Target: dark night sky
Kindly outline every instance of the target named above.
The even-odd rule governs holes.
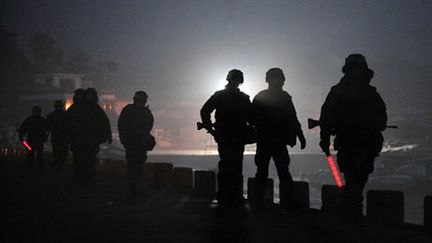
[[[1,4],[1,20],[6,27],[17,32],[22,43],[26,43],[34,31],[49,31],[66,50],[81,48],[96,60],[111,60],[117,62],[123,79],[118,88],[120,95],[130,97],[135,89],[148,90],[154,103],[168,99],[173,102],[196,102],[200,104],[217,89],[223,87],[226,73],[230,68],[239,68],[245,72],[245,84],[243,88],[252,98],[258,90],[265,88],[264,77],[266,70],[277,65],[285,71],[287,78],[286,88],[292,95],[300,113],[307,115],[316,114],[329,88],[339,80],[344,59],[350,53],[359,52],[365,55],[376,74],[373,83],[383,95],[390,111],[431,111],[432,79],[432,1],[348,1],[238,1],[232,0],[210,1],[117,1],[75,0],[31,1],[3,0]]]

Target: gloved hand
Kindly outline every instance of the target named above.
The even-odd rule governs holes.
[[[303,150],[306,146],[306,140],[303,134],[302,134],[298,136],[299,138],[300,144],[301,146],[299,147]]]
[[[321,140],[319,144],[319,145],[324,153],[328,156],[329,154],[330,156],[330,143],[329,141]]]

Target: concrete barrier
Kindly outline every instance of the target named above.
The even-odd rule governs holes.
[[[125,161],[119,160],[113,160],[107,159],[109,160],[103,160],[98,163],[100,167],[100,168],[97,169],[99,170],[106,174],[114,176],[125,176],[126,174],[126,168]]]
[[[153,181],[154,175],[154,171],[153,167],[154,163],[149,162],[145,162],[143,165],[142,176],[142,180],[144,184],[149,184]]]
[[[293,181],[293,199],[301,203],[302,204],[302,208],[307,209],[309,208],[310,201],[309,192],[309,185],[307,182],[299,181]],[[286,204],[285,200],[286,199],[281,196],[281,192],[284,188],[281,188],[281,184],[279,184],[279,194],[280,202],[281,206]]]
[[[404,195],[402,191],[382,190],[369,190],[367,193],[367,217],[370,219],[376,220],[386,224],[400,224],[404,223]]]
[[[337,211],[338,204],[339,204],[342,191],[343,190],[335,185],[323,185],[321,191],[321,200],[322,202],[321,211],[327,214],[334,215],[336,215],[338,210]]]
[[[182,167],[175,167],[173,171],[173,187],[178,190],[182,190],[187,191],[192,189],[193,187],[193,172],[192,168]]]
[[[424,227],[430,231],[428,232],[432,232],[432,195],[429,195],[424,198]]]
[[[216,173],[213,171],[209,171],[197,170],[195,171],[194,172],[194,192],[198,195],[204,197],[211,198],[215,198],[216,196]]]
[[[172,182],[173,170],[173,164],[169,163],[159,162],[153,164],[153,178],[152,185],[158,187],[163,187],[170,186]]]
[[[267,204],[273,204],[274,200],[274,182],[272,179],[268,178],[267,180],[265,192],[264,197],[264,202]],[[248,201],[251,205],[255,199],[255,178],[248,178],[247,185],[247,193]]]
[[[310,207],[310,200],[309,187],[309,183],[304,181],[294,181],[293,184],[293,199],[301,203],[303,209],[309,209]]]

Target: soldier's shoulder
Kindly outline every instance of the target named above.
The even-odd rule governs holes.
[[[240,94],[243,98],[248,99],[249,99],[249,95],[241,91],[240,90]]]
[[[219,90],[213,93],[215,94],[211,95],[214,97],[222,96],[226,94],[228,92],[224,89],[220,90]]]
[[[268,89],[264,89],[264,90],[259,91],[255,97],[259,97],[267,95],[269,92],[269,90]]]
[[[47,119],[51,119],[55,117],[56,115],[55,111],[52,112],[51,112],[47,115]]]
[[[123,107],[122,111],[128,111],[134,108],[133,104],[128,104],[124,107]]]
[[[283,90],[282,93],[284,97],[291,100],[292,98],[292,97],[287,91]]]

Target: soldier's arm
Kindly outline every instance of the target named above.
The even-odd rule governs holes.
[[[147,113],[146,120],[146,128],[145,126],[144,130],[146,133],[150,133],[151,129],[153,128],[154,122],[154,117],[151,111],[150,110],[149,108]]]
[[[215,97],[214,95],[208,100],[207,100],[203,106],[200,111],[201,118],[203,125],[206,130],[213,130],[212,125],[211,117],[211,113],[215,110],[216,106],[215,108]]]
[[[265,115],[263,112],[263,107],[262,103],[260,99],[260,95],[259,94],[254,97],[254,98],[251,105],[251,124],[255,126],[259,126],[263,124],[263,120],[265,116]]]
[[[246,120],[249,124],[253,125],[253,109],[252,104],[249,98],[250,97],[246,95],[245,102],[245,114]]]
[[[19,137],[19,138],[21,141],[24,140],[24,136],[28,133],[28,128],[29,124],[27,123],[29,123],[28,119],[29,118],[25,119],[21,125],[17,130]]]
[[[329,148],[330,144],[330,139],[332,132],[335,128],[336,124],[336,112],[337,108],[336,95],[333,87],[327,96],[325,101],[321,108],[320,121],[320,146],[325,154],[330,154]]]
[[[301,128],[301,125],[298,119],[295,107],[292,100],[293,99],[289,99],[288,105],[290,110],[292,111],[292,120],[296,134],[299,139],[301,145],[301,149],[304,149],[306,145],[306,140],[304,136],[304,134]]]
[[[377,112],[376,116],[377,120],[378,129],[381,131],[385,130],[387,123],[387,117],[386,106],[382,98],[378,92],[377,94],[377,102],[376,106]]]
[[[111,143],[112,141],[112,133],[109,119],[105,112],[104,112],[102,108],[99,107],[98,111],[99,115],[99,120],[103,130],[102,129],[103,135],[102,133],[101,139],[103,142],[108,141],[106,142]]]

